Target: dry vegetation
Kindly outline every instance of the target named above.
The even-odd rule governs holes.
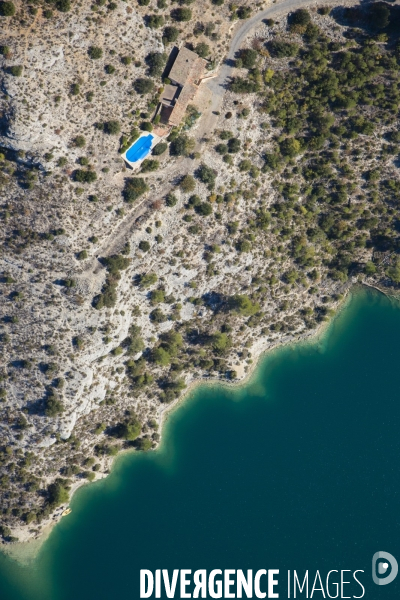
[[[1,188],[0,345],[2,353],[0,391],[2,422],[1,479],[4,540],[26,539],[59,515],[72,488],[107,473],[113,456],[123,448],[149,449],[157,446],[162,412],[194,380],[212,378],[235,381],[242,378],[263,349],[311,335],[334,311],[347,289],[356,281],[396,289],[400,280],[397,208],[400,191],[398,160],[400,136],[398,129],[400,51],[397,36],[398,13],[395,6],[379,3],[377,13],[341,9],[313,11],[258,24],[240,50],[214,131],[207,130],[207,105],[201,107],[201,117],[192,106],[182,130],[171,131],[162,154],[152,156],[137,174],[126,170],[117,152],[142,129],[150,129],[169,49],[166,36],[188,43],[208,58],[211,73],[226,53],[234,20],[260,9],[261,5],[236,6],[216,3],[125,2],[92,4],[60,2],[16,4],[15,16],[1,17],[2,97],[0,184]],[[190,21],[176,21],[180,9],[192,11]]]

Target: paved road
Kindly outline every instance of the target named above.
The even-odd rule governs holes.
[[[257,25],[264,19],[276,17],[282,13],[286,14],[299,8],[313,6],[324,2],[313,0],[285,0],[276,4],[272,4],[267,8],[257,13],[249,19],[240,23],[231,41],[230,47],[224,63],[221,66],[217,76],[204,84],[207,85],[212,94],[212,99],[210,109],[208,114],[203,116],[202,122],[199,128],[200,134],[206,133],[209,135],[216,127],[218,119],[218,115],[214,114],[221,111],[224,95],[233,70],[233,61],[245,38],[252,30]],[[338,0],[334,1],[332,4],[338,3]]]
[[[285,0],[277,4],[273,4],[264,10],[257,13],[252,17],[242,23],[233,36],[228,54],[225,61],[220,68],[218,75],[206,84],[213,94],[212,109],[217,112],[222,105],[223,97],[233,69],[232,62],[246,37],[256,25],[260,23],[264,19],[276,17],[283,13],[288,13],[301,7],[322,4],[313,0]]]

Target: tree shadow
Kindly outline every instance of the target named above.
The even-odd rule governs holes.
[[[385,33],[388,37],[388,41],[392,42],[399,38],[400,34],[400,6],[390,4],[386,2],[373,2],[369,0],[364,0],[358,5],[350,7],[339,6],[332,9],[330,15],[339,25],[353,27],[368,35],[376,35],[380,33]],[[348,31],[346,37],[353,37],[357,36],[357,31]]]
[[[162,74],[162,78],[168,77],[169,74],[174,63],[179,52],[179,48],[175,45],[171,50],[171,51],[168,57],[164,70]]]

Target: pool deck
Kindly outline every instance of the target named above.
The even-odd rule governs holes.
[[[151,132],[143,132],[139,137],[121,156],[128,165],[133,169],[138,168],[145,159],[149,157],[152,149],[162,139],[154,130]],[[132,162],[127,158],[127,154],[132,147],[143,137],[147,137],[149,135],[153,136],[152,143],[147,153],[143,157],[136,161]]]

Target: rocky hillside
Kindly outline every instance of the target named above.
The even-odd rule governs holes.
[[[231,381],[242,379],[261,352],[277,344],[310,336],[331,317],[349,287],[357,281],[395,291],[400,283],[398,204],[400,198],[399,161],[400,47],[398,5],[381,2],[366,6],[302,9],[287,15],[259,4],[227,5],[221,1],[171,3],[165,0],[80,3],[58,0],[54,2],[0,2],[1,25],[0,218],[0,316],[1,504],[4,543],[38,535],[45,525],[58,519],[74,488],[107,474],[113,457],[123,449],[149,450],[158,446],[163,411],[177,400],[191,382],[209,378]],[[248,17],[263,9],[271,12],[248,35],[234,60],[226,91],[215,111],[212,83],[204,82],[180,129],[170,131],[137,173],[127,170],[119,154],[141,130],[149,131],[168,71],[168,58],[174,44],[186,44],[208,60],[209,75],[217,74],[234,34]]]

